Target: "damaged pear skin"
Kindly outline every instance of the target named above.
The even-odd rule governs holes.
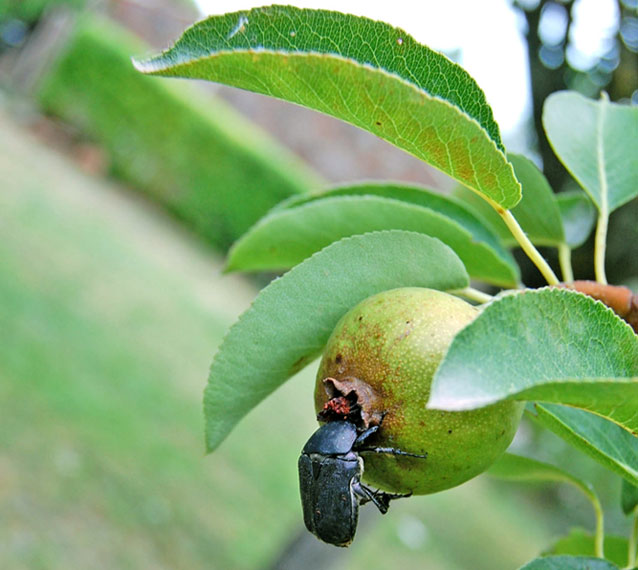
[[[392,493],[430,494],[459,485],[486,470],[506,449],[512,441],[523,411],[523,403],[506,401],[480,409],[461,412],[449,412],[426,409],[432,378],[454,336],[477,316],[478,310],[463,300],[443,292],[421,288],[402,288],[383,292],[366,299],[347,313],[336,326],[327,344],[318,372],[315,393],[315,408],[320,413],[328,401],[335,396],[361,395],[357,402],[361,409],[360,429],[382,424],[372,439],[374,446],[397,448],[413,454],[427,455],[427,459],[368,453],[364,454],[365,469],[363,479],[370,484]]]

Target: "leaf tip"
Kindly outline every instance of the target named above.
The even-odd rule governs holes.
[[[142,59],[135,57],[131,57],[131,62],[133,66],[136,70],[141,72],[144,73],[145,69],[145,64],[147,60]]]
[[[131,57],[131,62],[134,68],[138,71],[145,74],[152,74],[157,73],[162,70],[165,66],[159,61],[161,61],[159,57],[149,57],[145,58]]]

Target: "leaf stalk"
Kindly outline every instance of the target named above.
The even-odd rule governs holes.
[[[595,556],[599,558],[604,558],[604,516],[602,507],[597,495],[593,492],[590,497],[595,513],[596,522],[595,535]]]
[[[603,509],[597,494],[594,489],[590,484],[584,483],[586,484],[578,485],[590,501],[594,510],[595,516],[595,533],[594,538],[595,556],[599,558],[604,558],[604,516]]]
[[[561,270],[562,277],[564,282],[572,282],[574,279],[574,277],[571,259],[571,248],[565,243],[561,243],[558,247],[559,262]]]
[[[549,285],[555,285],[559,283],[559,279],[546,261],[529,239],[510,210],[506,210],[494,204],[493,205],[505,223],[512,234],[523,250],[543,275]]]
[[[638,509],[634,509],[633,516],[633,523],[628,542],[627,569],[635,568],[637,559],[638,531]]]
[[[493,296],[477,289],[470,287],[465,287],[467,288],[451,291],[450,292],[456,295],[464,297],[470,300],[478,302],[479,304],[483,304],[488,302],[494,299]]]

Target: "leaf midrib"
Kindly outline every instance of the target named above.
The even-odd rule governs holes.
[[[604,126],[604,121],[608,105],[606,99],[602,97],[601,101],[600,112],[598,116],[596,131],[596,147],[598,175],[600,190],[600,216],[606,218],[609,214],[608,187],[608,181],[606,173],[606,166],[604,142],[603,132]]]

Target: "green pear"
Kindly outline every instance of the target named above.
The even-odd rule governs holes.
[[[318,412],[331,408],[335,397],[346,397],[357,404],[354,408],[360,429],[378,425],[378,431],[366,441],[366,446],[392,448],[413,454],[427,455],[426,459],[386,453],[362,452],[365,468],[363,480],[383,490],[396,493],[430,494],[459,485],[486,470],[506,449],[512,441],[522,415],[523,403],[508,401],[471,411],[453,412],[426,409],[433,375],[455,335],[478,315],[478,310],[467,302],[447,293],[423,288],[400,288],[374,295],[354,307],[339,321],[326,346],[317,376],[315,405]]]

